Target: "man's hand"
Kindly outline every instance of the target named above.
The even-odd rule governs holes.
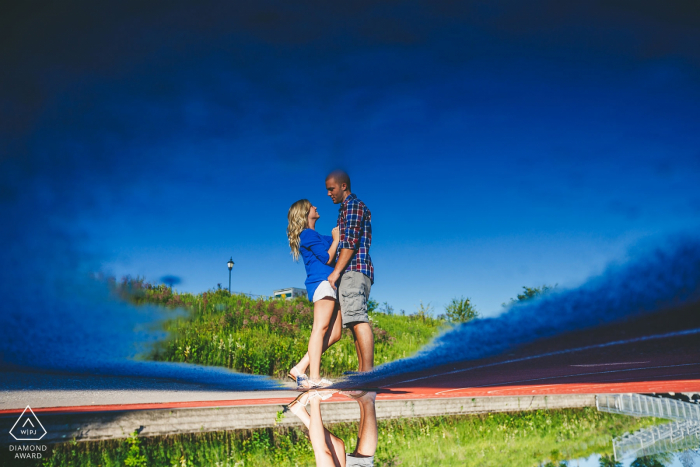
[[[337,290],[336,283],[338,280],[340,276],[340,272],[335,270],[328,276],[328,278],[327,279],[334,290]]]
[[[328,277],[327,279],[333,288],[336,289],[335,283],[343,272],[355,253],[355,251],[351,249],[347,249],[341,248],[338,256],[334,270]]]

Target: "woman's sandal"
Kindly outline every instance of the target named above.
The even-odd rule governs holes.
[[[328,379],[322,378],[318,381],[315,381],[309,378],[308,379],[308,389],[322,389],[333,385],[334,383]]]
[[[294,381],[297,385],[297,390],[309,389],[309,380],[308,376],[304,373],[300,373],[298,376],[294,376],[291,371],[297,367],[295,366],[290,371],[287,376]]]
[[[308,403],[309,398],[306,399],[305,403],[302,402],[302,399],[306,396],[307,392],[303,392],[305,393],[302,393],[298,396],[290,403],[288,405],[284,406],[283,411],[285,413],[289,411],[292,411],[292,408],[297,405],[301,405],[305,407],[309,404]]]
[[[308,406],[309,402],[313,399],[317,397],[321,397],[321,400],[326,400],[332,397],[332,395],[337,391],[333,390],[312,390],[301,393],[297,396],[293,401],[284,407],[283,412],[285,413],[289,411],[293,412],[293,407],[300,405],[304,407]]]
[[[309,395],[309,397],[307,401],[307,405],[313,398],[320,397],[322,401],[330,398],[334,395],[333,394],[337,392],[336,390],[323,390],[325,389],[318,390],[315,389],[308,391]]]
[[[294,376],[292,373],[293,370],[296,369],[296,365],[290,369],[287,376],[293,381],[296,382],[297,380],[297,376]],[[298,375],[301,376],[301,373]]]

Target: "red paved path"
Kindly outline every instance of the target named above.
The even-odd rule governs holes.
[[[401,392],[379,394],[377,400],[403,400],[433,398],[507,396],[514,396],[616,393],[639,393],[700,392],[700,379],[690,380],[657,381],[651,382],[631,382],[612,384],[557,384],[530,386],[498,386],[486,388],[462,388],[458,389],[418,387],[412,388],[401,388]],[[202,407],[215,407],[249,405],[277,405],[290,403],[293,398],[250,399],[209,401],[197,401],[138,404],[123,404],[36,408],[31,409],[36,413],[65,413],[140,410],[191,408]],[[15,414],[22,413],[23,409],[0,410],[0,415]],[[327,401],[340,402],[352,402],[342,396],[335,396]]]

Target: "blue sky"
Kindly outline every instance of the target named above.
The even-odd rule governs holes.
[[[354,190],[373,212],[374,298],[411,314],[420,301],[433,303],[438,314],[453,296],[467,295],[484,315],[494,314],[524,286],[547,284],[575,286],[613,261],[624,261],[631,249],[683,232],[697,233],[700,223],[700,67],[698,11],[681,2],[664,5],[663,12],[650,2],[607,4],[536,2],[526,9],[518,2],[356,3],[352,7],[263,3],[247,6],[218,2],[148,6],[128,2],[108,7],[51,6],[37,13],[16,9],[6,25],[7,45],[0,53],[11,70],[0,77],[7,92],[2,104],[3,203],[12,209],[18,232],[34,230],[37,215],[65,234],[88,268],[157,280],[168,273],[182,278],[182,290],[199,292],[228,281],[227,259],[234,256],[233,290],[264,294],[285,286],[304,286],[304,267],[291,261],[285,235],[287,207],[300,198],[309,198],[322,213],[317,229],[328,233],[338,212],[324,192],[325,173],[340,166],[350,172]],[[17,208],[30,195],[33,212]]]

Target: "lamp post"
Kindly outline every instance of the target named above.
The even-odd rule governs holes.
[[[228,268],[229,272],[229,292],[231,295],[231,272],[234,265],[235,264],[231,256],[231,258],[227,263]]]

